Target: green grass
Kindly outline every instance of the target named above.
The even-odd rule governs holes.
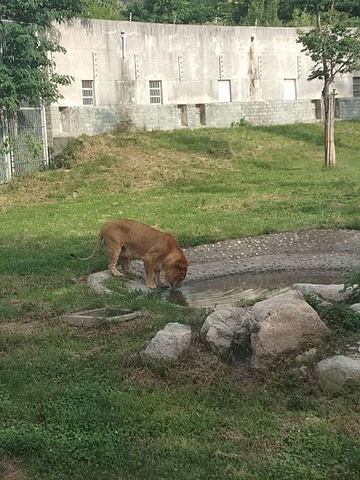
[[[163,302],[155,294],[129,293],[121,280],[115,279],[117,290],[110,298],[97,295],[86,285],[87,274],[107,268],[104,254],[84,263],[75,261],[69,254],[89,255],[101,224],[116,217],[129,217],[175,232],[183,246],[224,239],[275,232],[317,228],[360,228],[360,196],[359,141],[360,122],[337,123],[336,128],[338,166],[329,171],[323,169],[322,125],[301,125],[270,127],[240,127],[229,129],[203,129],[195,131],[117,133],[81,140],[78,153],[72,146],[70,168],[31,174],[0,188],[1,229],[0,234],[0,455],[0,474],[7,480],[15,468],[29,480],[194,479],[356,479],[360,476],[358,410],[358,393],[340,397],[325,397],[314,385],[293,379],[290,361],[264,378],[240,367],[224,365],[197,348],[175,368],[147,370],[137,356],[152,336],[170,320],[190,325],[196,333],[204,318],[204,312]],[[60,320],[61,313],[109,305],[147,311],[146,317],[122,326],[101,326],[86,330],[64,326]]]

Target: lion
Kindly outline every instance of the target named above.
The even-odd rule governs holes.
[[[143,260],[147,287],[154,290],[158,286],[163,287],[167,286],[160,279],[160,274],[163,270],[165,279],[173,288],[180,288],[187,274],[188,262],[183,251],[179,245],[175,236],[171,233],[165,233],[143,223],[137,221],[126,219],[116,219],[103,225],[100,231],[93,253],[88,257],[84,258],[80,258],[72,254],[73,257],[83,261],[88,260],[96,254],[102,244],[105,244],[108,258],[108,267],[112,275],[117,276],[124,276],[117,268],[118,261],[124,273],[129,273],[129,265],[131,260]]]

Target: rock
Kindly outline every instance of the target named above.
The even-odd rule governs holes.
[[[70,313],[63,315],[62,320],[70,325],[82,327],[92,327],[97,326],[102,323],[113,324],[117,324],[127,322],[146,315],[146,313],[142,311],[134,311],[107,307],[72,313]]]
[[[328,300],[337,301],[341,301],[347,298],[351,294],[348,292],[341,292],[344,288],[344,284],[337,284],[325,285],[319,284],[301,283],[297,283],[292,286],[293,290],[300,291],[303,295],[310,294],[317,294]]]
[[[140,355],[143,360],[145,361],[176,362],[189,349],[191,341],[191,331],[190,327],[177,323],[169,323],[153,337],[150,343]]]
[[[207,317],[200,331],[200,338],[212,351],[222,358],[229,358],[234,351],[234,346],[240,356],[245,357],[249,355],[250,351],[250,344],[251,334],[254,329],[256,324],[253,319],[250,309],[231,307],[218,309]]]
[[[262,367],[266,361],[284,353],[299,350],[305,342],[314,344],[318,343],[329,330],[321,320],[317,313],[304,299],[301,293],[295,290],[291,290],[287,292],[270,298],[257,303],[253,306],[252,311],[254,319],[258,324],[258,328],[257,332],[253,333],[251,342],[253,351],[251,362],[255,367]]]
[[[350,308],[351,308],[356,311],[356,312],[360,314],[360,303],[357,303],[350,306]]]
[[[315,371],[321,385],[324,390],[330,393],[338,393],[348,388],[360,387],[360,359],[349,358],[342,355],[337,355],[320,361],[316,367]]]
[[[106,281],[110,278],[111,278],[111,275],[109,271],[101,271],[103,272],[98,272],[90,275],[87,280],[89,285],[99,294],[110,294],[114,293],[109,289],[107,288],[102,284]]]
[[[312,348],[301,354],[296,357],[296,361],[299,363],[311,363],[315,358],[317,354],[317,350],[316,348]]]

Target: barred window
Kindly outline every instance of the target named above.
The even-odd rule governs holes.
[[[94,97],[93,80],[83,80],[82,83],[82,95],[83,105],[94,105]]]
[[[161,81],[151,81],[149,82],[150,94],[150,104],[161,104],[162,102],[162,88]]]
[[[360,77],[353,77],[353,97],[360,97]]]

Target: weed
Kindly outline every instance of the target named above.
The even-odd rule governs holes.
[[[66,144],[63,148],[60,154],[54,156],[52,165],[50,166],[53,168],[61,168],[70,169],[76,164],[77,164],[80,156],[81,150],[83,147],[83,141],[79,138],[75,138],[77,139],[72,139],[68,140]]]
[[[350,294],[349,295],[346,300],[347,303],[352,304],[356,303],[360,303],[360,272],[356,272],[347,276],[344,283],[344,292],[348,292]]]
[[[306,301],[316,310],[321,318],[328,327],[335,332],[345,335],[360,333],[360,314],[350,307],[347,303],[350,299],[347,299],[342,302],[324,303],[324,300],[322,296],[317,294],[310,294],[305,296]],[[355,299],[358,293],[356,287],[355,292]],[[358,278],[357,274],[352,278]]]
[[[250,123],[243,117],[238,121],[234,121],[231,123],[231,127],[246,127],[250,126]]]

